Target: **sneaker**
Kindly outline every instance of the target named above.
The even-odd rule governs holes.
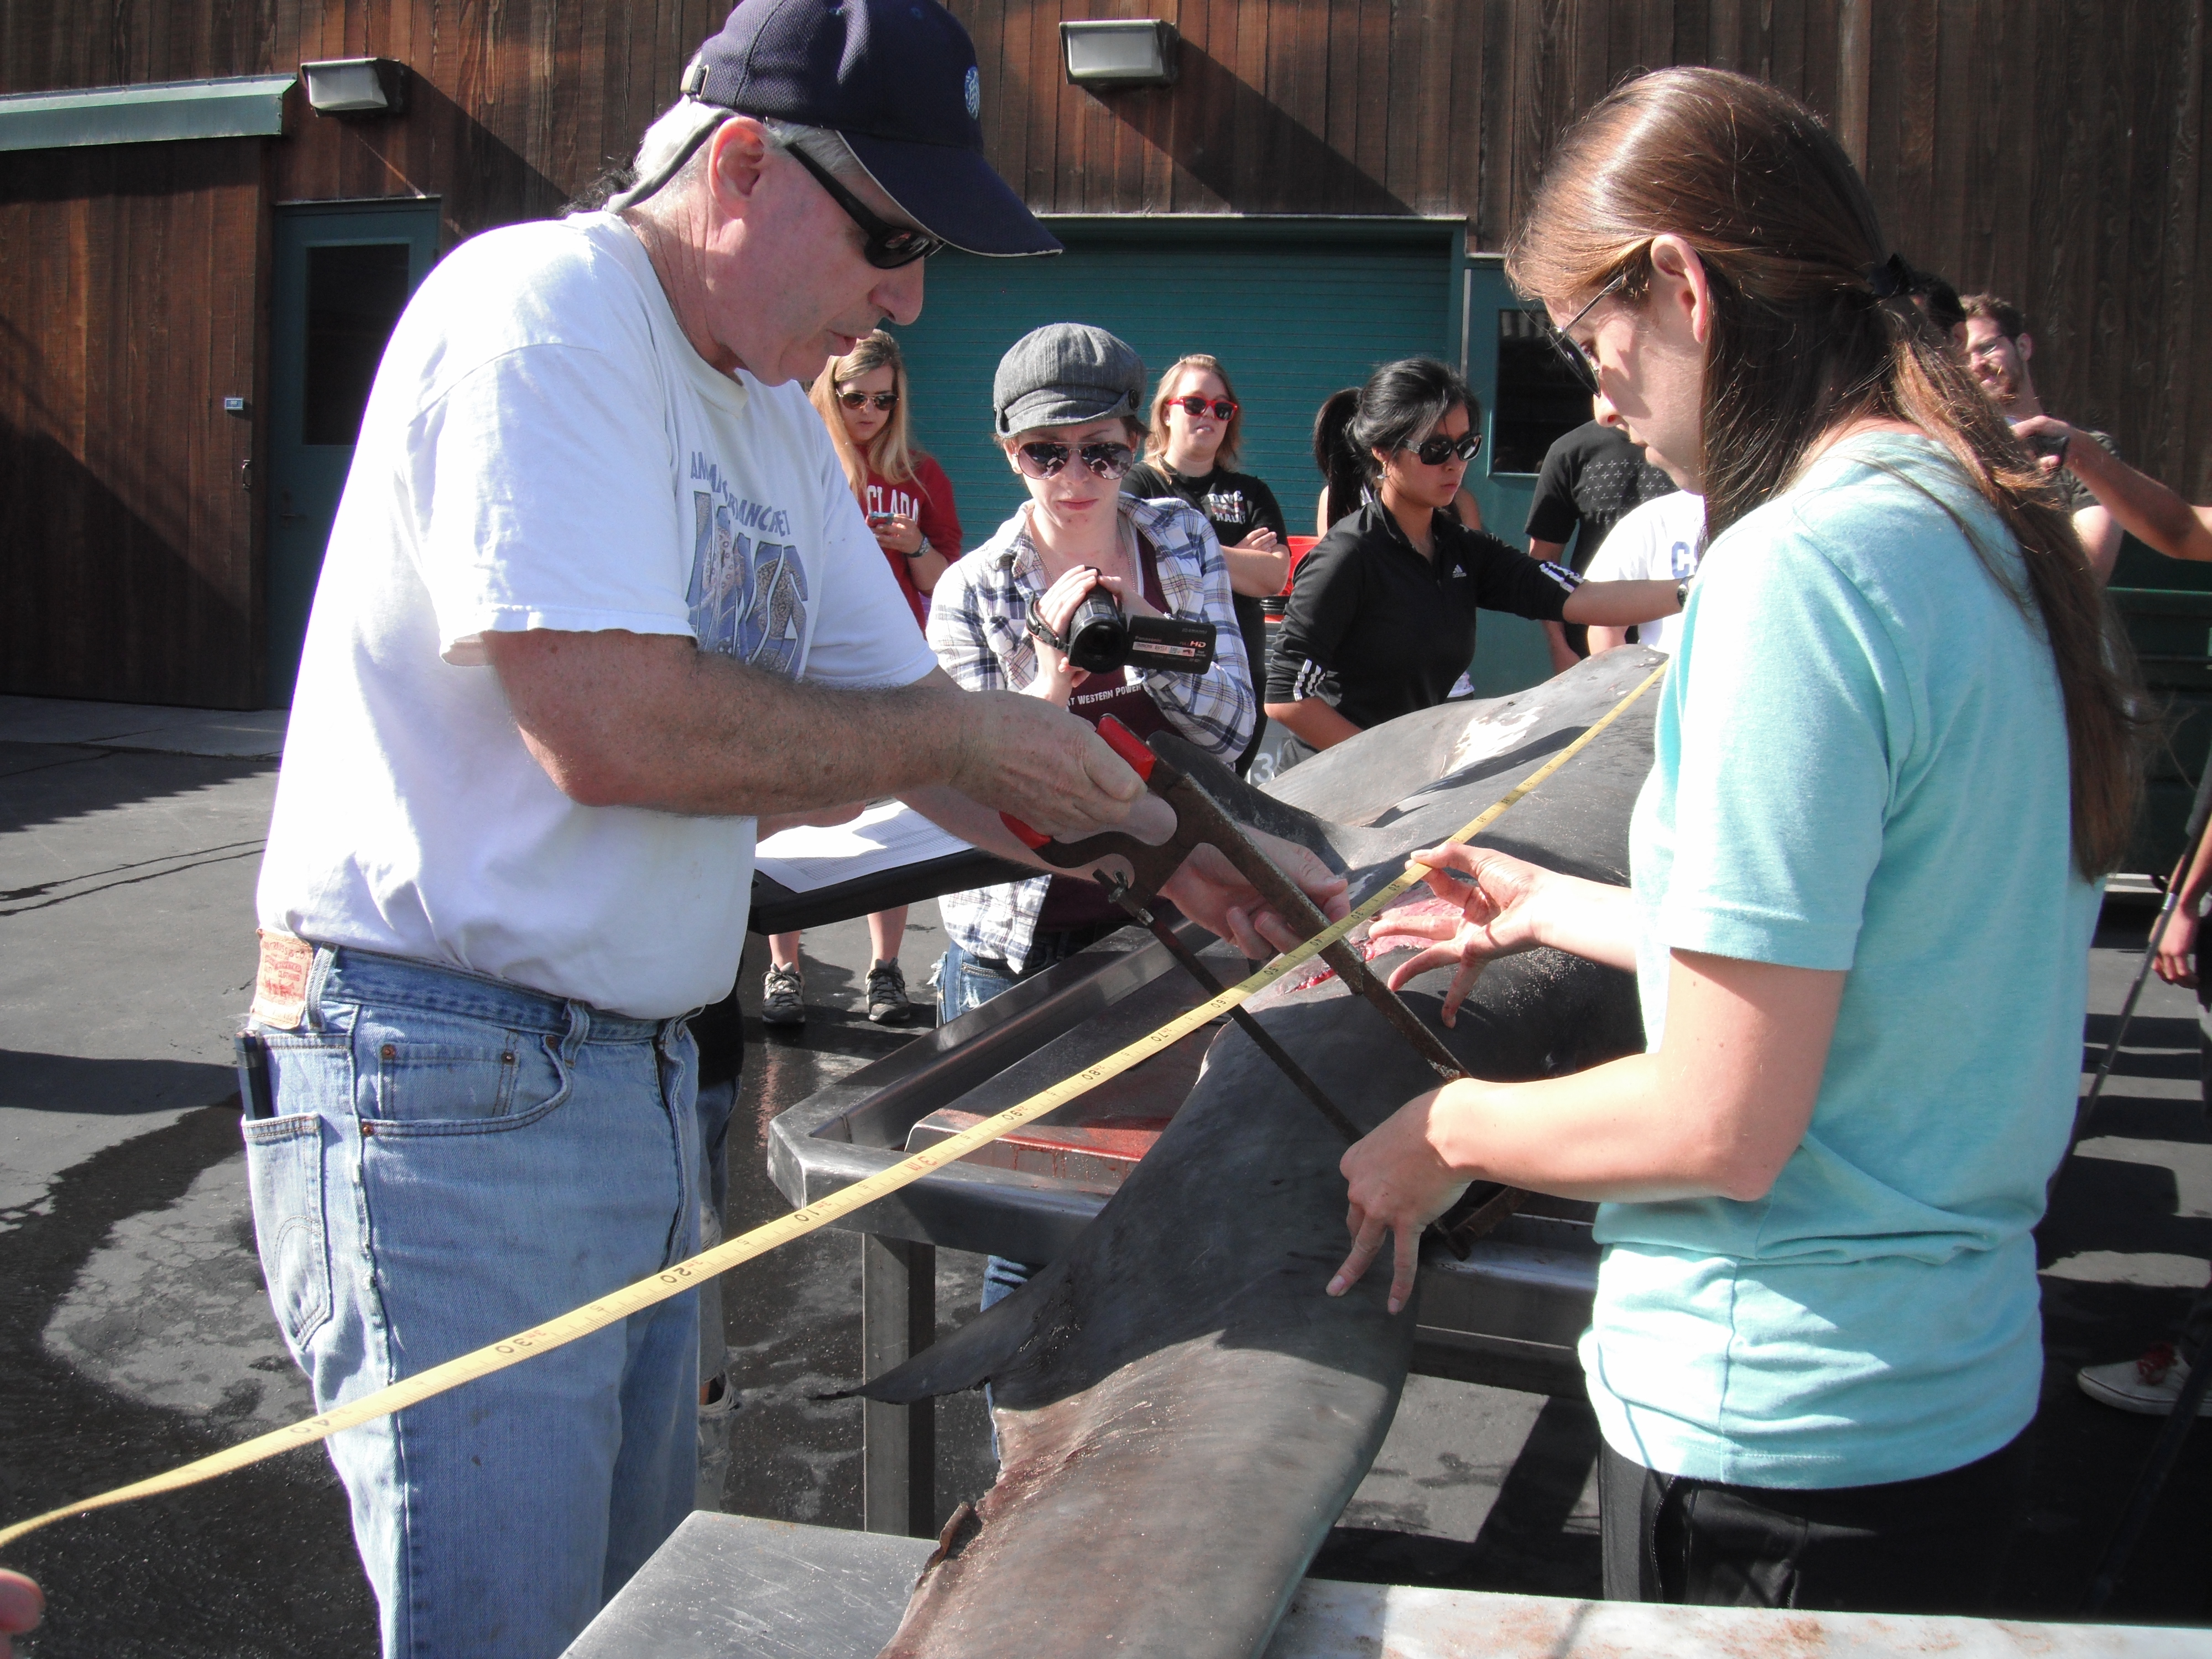
[[[2172,1342],[2159,1342],[2136,1359],[2083,1368],[2077,1373],[2077,1382],[2083,1392],[2101,1403],[2133,1413],[2163,1416],[2169,1415],[2188,1376],[2189,1366],[2179,1358]],[[2212,1417],[2212,1391],[2199,1404],[2197,1417]]]
[[[762,1012],[763,1024],[775,1026],[797,1026],[805,1023],[802,972],[797,966],[787,968],[771,964],[765,977]]]
[[[901,968],[896,961],[878,961],[872,965],[866,975],[867,1017],[873,1024],[902,1025],[909,1020],[913,1008]]]

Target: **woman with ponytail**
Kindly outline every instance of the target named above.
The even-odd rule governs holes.
[[[1638,973],[1650,1052],[1573,1075],[1525,1084],[1455,1083],[1413,1101],[1346,1156],[1355,1247],[1331,1290],[1357,1279],[1395,1231],[1397,1297],[1410,1291],[1418,1230],[1473,1178],[1595,1200],[1604,1255],[1583,1361],[1604,1439],[1600,1487],[1606,1588],[1616,1598],[1893,1610],[1979,1611],[1988,1603],[2019,1507],[2043,1368],[2033,1227],[2071,1129],[2099,879],[2123,854],[2136,799],[2135,704],[2088,562],[2056,492],[1912,303],[1913,275],[1887,248],[1863,184],[1818,118],[1781,91],[1715,69],[1672,69],[1629,82],[1596,106],[1556,150],[1507,264],[1655,460],[1706,499],[1711,536],[1656,711],[1656,758],[1632,826],[1630,889],[1600,888],[1482,848],[1438,849],[1432,886],[1463,905],[1392,978],[1455,963],[1451,1010],[1490,957],[1547,945]]]
[[[1533,618],[1628,625],[1673,614],[1680,608],[1674,582],[1586,582],[1564,566],[1537,562],[1463,520],[1455,507],[1468,462],[1480,447],[1478,404],[1462,379],[1438,362],[1410,358],[1378,368],[1363,387],[1334,393],[1316,419],[1315,446],[1328,478],[1323,513],[1343,509],[1334,526],[1299,564],[1267,670],[1266,712],[1311,752],[1331,747],[1370,726],[1443,702],[1473,661],[1479,609],[1498,610]]]

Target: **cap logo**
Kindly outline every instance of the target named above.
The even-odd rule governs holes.
[[[975,65],[970,65],[967,70],[964,80],[964,94],[967,111],[972,119],[979,119],[981,102],[979,70]]]

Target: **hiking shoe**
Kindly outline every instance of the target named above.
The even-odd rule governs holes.
[[[2159,1342],[2136,1359],[2083,1368],[2077,1372],[2077,1382],[2083,1392],[2101,1403],[2133,1413],[2163,1416],[2169,1415],[2189,1375],[2189,1366],[2179,1358],[2172,1342]],[[2199,1418],[2212,1416],[2212,1392],[2209,1392],[2196,1413]]]
[[[909,1020],[913,1008],[901,968],[896,961],[878,961],[872,965],[866,975],[867,1017],[871,1022],[881,1024],[902,1025]]]
[[[805,1022],[802,971],[797,967],[786,968],[771,964],[765,977],[762,1012],[763,1024],[775,1026],[798,1026]]]

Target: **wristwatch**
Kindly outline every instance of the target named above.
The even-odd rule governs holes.
[[[910,560],[918,559],[934,551],[931,544],[925,534],[915,551],[904,553],[903,556]]]
[[[1686,610],[1686,602],[1691,583],[1687,578],[1678,582],[1675,591],[1675,597],[1678,611]]]

